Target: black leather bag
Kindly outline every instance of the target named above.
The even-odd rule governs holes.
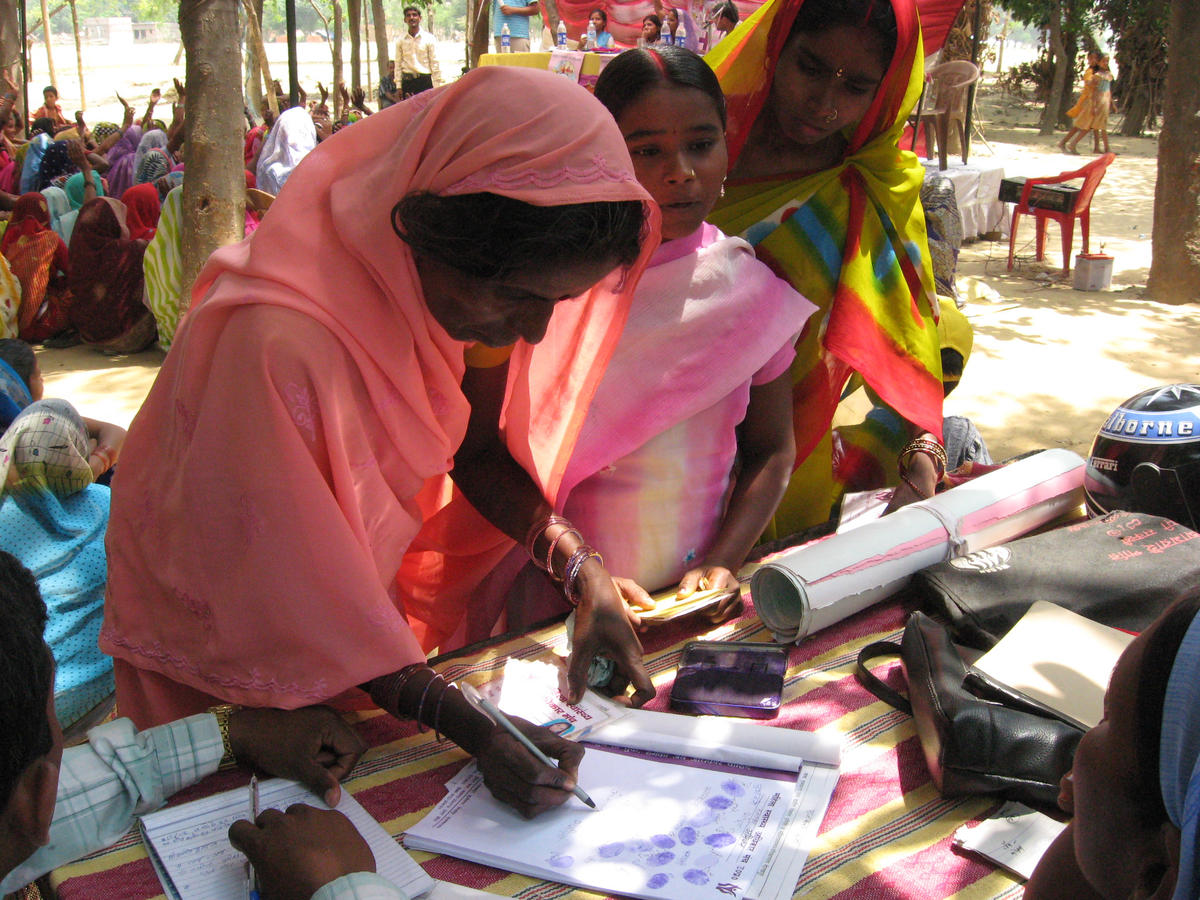
[[[1140,633],[1182,594],[1200,584],[1200,534],[1160,516],[1118,511],[1106,515],[987,549],[926,568],[915,575],[910,586],[921,608],[949,621],[956,642],[982,650],[991,649],[1037,600],[1048,601],[1110,626]]]
[[[909,616],[900,645],[889,641],[871,643],[859,652],[857,676],[867,689],[885,702],[912,715],[933,783],[944,796],[996,795],[1041,807],[1055,807],[1061,777],[1070,769],[1083,729],[1062,719],[1055,711],[994,680],[963,662],[946,627],[918,611]],[[909,689],[907,699],[881,681],[866,666],[871,660],[887,656],[899,656]]]

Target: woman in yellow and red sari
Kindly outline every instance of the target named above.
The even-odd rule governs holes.
[[[798,340],[793,372],[797,465],[768,537],[784,536],[825,521],[841,494],[831,422],[845,388],[860,379],[906,422],[894,448],[880,449],[879,468],[889,483],[898,485],[893,506],[932,495],[945,464],[940,442],[943,399],[934,282],[919,192],[924,172],[915,154],[897,149],[898,138],[923,86],[923,54],[915,0],[769,0],[707,56],[728,98],[730,169],[725,196],[709,219],[728,234],[744,237],[767,264],[819,307]]]

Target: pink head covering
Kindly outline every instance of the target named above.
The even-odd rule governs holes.
[[[393,585],[404,552],[423,523],[417,493],[450,468],[470,415],[461,387],[464,344],[451,338],[429,313],[408,245],[390,235],[391,210],[401,196],[418,190],[447,195],[487,191],[538,205],[637,200],[646,204],[650,234],[656,230],[656,209],[637,183],[621,136],[602,106],[578,86],[545,72],[491,66],[377,114],[326,140],[298,166],[252,238],[214,253],[197,280],[190,311],[124,446],[110,523],[110,580],[102,647],[120,660],[187,686],[188,701],[121,707],[142,726],[195,711],[197,691],[236,703],[293,707],[318,701],[424,657]],[[533,367],[523,347],[512,358],[505,430],[512,453],[553,497],[583,415],[623,326],[633,284],[657,242],[649,238],[632,276],[593,289],[585,300],[559,304],[546,334],[554,361]],[[542,407],[540,397],[573,395],[558,416]]]

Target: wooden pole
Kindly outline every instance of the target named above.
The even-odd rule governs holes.
[[[69,0],[72,18],[72,24],[77,60],[77,69],[79,78],[80,94],[80,109],[86,111],[87,107],[84,80],[84,72],[81,41],[78,18],[75,0]]]
[[[41,0],[41,4],[43,31],[43,35],[46,51],[49,74],[50,80],[50,84],[57,85],[58,81],[52,56],[51,41],[50,18],[47,0]]]
[[[268,106],[274,116],[279,115],[278,102],[271,77],[264,43],[258,21],[253,0],[243,0],[243,8],[246,14],[253,54],[257,59],[267,98]]]

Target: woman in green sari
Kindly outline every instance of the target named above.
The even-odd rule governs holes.
[[[922,91],[923,57],[915,0],[769,0],[708,56],[728,99],[731,168],[725,196],[709,219],[724,231],[748,239],[761,259],[819,307],[799,339],[793,371],[797,465],[768,537],[788,535],[825,521],[842,493],[832,418],[847,388],[864,382],[905,424],[877,464],[887,481],[898,485],[893,506],[931,496],[945,467],[941,446],[942,390],[934,283],[919,192],[924,172],[916,156],[897,147],[907,116]]]

